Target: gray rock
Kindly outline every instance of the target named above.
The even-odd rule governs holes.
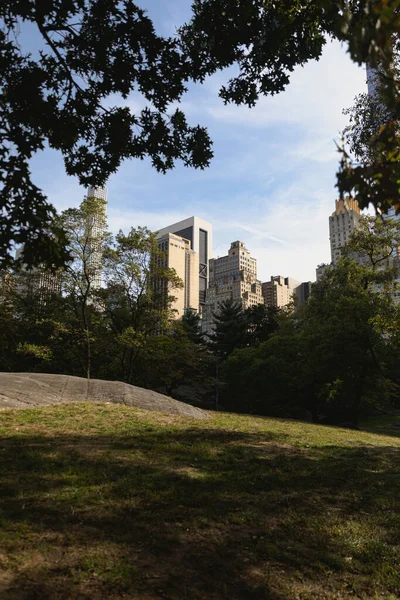
[[[30,373],[0,373],[0,408],[29,408],[55,404],[75,402],[110,402],[158,412],[181,415],[201,419],[208,418],[208,414],[203,410],[176,400],[156,392],[117,381],[109,381],[93,379],[89,380],[79,377],[54,374]]]

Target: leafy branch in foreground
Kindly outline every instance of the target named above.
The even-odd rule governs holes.
[[[340,168],[337,177],[337,186],[342,197],[347,194],[352,195],[358,202],[361,209],[373,205],[377,214],[387,213],[390,208],[394,208],[397,214],[400,210],[400,134],[399,130],[400,112],[400,75],[399,62],[400,2],[396,0],[392,2],[379,2],[371,8],[375,13],[385,4],[381,14],[382,20],[379,25],[388,35],[385,45],[380,52],[372,53],[368,61],[369,67],[369,93],[356,97],[354,106],[343,111],[350,119],[350,123],[343,132],[343,143],[339,150],[341,154]],[[349,152],[345,149],[347,144]]]
[[[192,5],[192,19],[172,37],[159,36],[146,12],[131,0],[68,0],[50,2],[2,0],[0,12],[0,268],[10,264],[13,245],[24,244],[24,262],[31,264],[45,261],[55,268],[67,260],[63,232],[54,226],[55,211],[31,177],[30,159],[47,146],[62,153],[67,174],[77,176],[81,185],[102,185],[118,168],[124,159],[148,157],[159,172],[170,170],[178,159],[189,167],[206,168],[212,157],[211,141],[205,127],[189,125],[183,112],[172,107],[184,95],[188,81],[199,81],[227,67],[236,66],[240,72],[220,89],[223,101],[254,106],[260,95],[276,94],[284,90],[295,67],[320,57],[326,40],[331,36],[349,44],[349,52],[353,61],[381,67],[386,79],[383,91],[384,101],[397,122],[399,117],[398,82],[392,75],[392,65],[397,45],[395,36],[400,30],[399,0],[283,0],[276,2],[269,0],[195,0]],[[355,167],[345,153],[338,184],[341,193],[356,189],[361,207],[370,200],[382,208],[397,203],[399,146],[393,127],[388,122],[378,134],[377,148],[381,155],[377,164]],[[36,56],[24,49],[26,26],[35,28],[42,45]],[[145,106],[133,113],[128,104],[133,93]]]
[[[155,169],[162,172],[172,168],[176,160],[181,159],[185,165],[205,168],[212,157],[211,142],[205,128],[189,126],[181,109],[171,111],[170,104],[181,99],[188,76],[184,58],[175,39],[159,37],[146,13],[130,0],[70,0],[46,3],[32,1],[21,3],[5,0],[0,7],[0,248],[0,267],[10,263],[12,243],[25,245],[25,263],[35,249],[36,258],[60,265],[68,258],[60,249],[65,246],[65,240],[54,227],[54,209],[31,179],[29,162],[33,155],[47,146],[62,153],[67,174],[77,176],[82,185],[102,185],[126,158],[142,158],[149,156]],[[37,58],[24,51],[24,29],[27,22],[41,34],[43,45]],[[134,115],[126,101],[131,92],[139,93],[148,104]]]

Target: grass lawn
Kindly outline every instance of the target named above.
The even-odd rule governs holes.
[[[392,414],[376,416],[367,418],[362,421],[361,424],[362,429],[368,431],[375,433],[378,433],[400,438],[400,412],[398,411]]]
[[[400,438],[289,421],[217,413],[204,422],[140,411],[122,406],[77,404],[38,409],[0,412],[0,599],[165,599],[294,600],[358,598],[395,600],[400,597]]]

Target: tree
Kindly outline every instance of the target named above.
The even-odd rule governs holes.
[[[150,157],[155,168],[164,173],[180,158],[187,166],[205,168],[212,157],[211,142],[206,130],[199,126],[189,126],[183,111],[170,109],[173,102],[179,102],[189,80],[199,81],[225,67],[237,66],[240,73],[219,91],[224,101],[254,105],[260,94],[276,94],[284,89],[294,68],[320,56],[326,39],[330,36],[349,42],[350,56],[358,63],[380,64],[388,77],[385,89],[386,104],[399,116],[398,82],[390,77],[393,54],[392,36],[400,29],[397,1],[377,0],[291,1],[240,0],[234,3],[223,0],[194,0],[193,17],[174,37],[165,38],[158,35],[146,13],[131,0],[66,0],[62,2],[48,2],[3,0],[0,7],[0,64],[1,78],[0,99],[0,267],[10,263],[12,245],[24,243],[26,264],[47,261],[50,266],[59,266],[67,260],[64,233],[55,226],[54,209],[31,179],[29,164],[31,157],[47,145],[63,154],[67,174],[77,176],[82,185],[102,185],[124,159]],[[381,187],[381,200],[393,204],[397,203],[399,177],[395,178],[399,149],[388,125],[380,135],[385,157],[392,153]],[[339,182],[340,192],[358,185],[360,200],[366,197],[365,188],[372,185],[377,172],[356,171],[344,155]],[[43,46],[37,58],[24,49],[23,36],[25,24],[35,26],[41,37]],[[148,105],[135,115],[124,102],[132,91],[140,93]]]
[[[14,281],[10,273],[1,272],[0,275],[0,371],[11,371],[15,370],[15,350],[18,343],[17,334],[17,325],[14,311],[13,302]]]
[[[228,409],[251,413],[290,417],[302,416],[301,412],[305,410],[308,399],[306,388],[308,381],[302,354],[300,350],[301,344],[300,337],[293,321],[290,321],[257,347],[238,349],[227,359],[223,366],[223,374],[226,385],[224,397],[224,404]]]
[[[347,258],[342,258],[336,268],[329,271],[326,278],[313,286],[313,293],[304,309],[301,326],[306,352],[312,359],[314,378],[317,388],[317,394],[315,398],[320,409],[332,414],[338,413],[356,424],[362,405],[382,403],[388,400],[386,362],[397,343],[399,311],[391,296],[380,292],[376,285],[376,278],[371,277],[372,267],[361,265]]]
[[[256,347],[268,339],[272,333],[278,329],[279,325],[279,310],[277,307],[267,306],[263,303],[248,307],[245,311],[245,316],[247,323],[247,335],[246,337],[248,345]]]
[[[359,264],[347,257],[341,259],[335,268],[329,270],[322,281],[314,285],[311,297],[296,313],[288,317],[269,339],[256,348],[237,349],[225,362],[223,371],[227,386],[225,404],[237,410],[284,416],[298,417],[308,409],[317,423],[322,417],[336,423],[349,422],[356,424],[361,411],[369,406],[383,407],[392,401],[398,378],[393,368],[400,348],[400,309],[391,295],[382,291],[378,284],[380,278],[386,279],[388,275],[368,264]]]
[[[169,105],[180,98],[185,89],[188,73],[185,58],[180,51],[177,39],[157,36],[150,18],[131,0],[116,2],[108,0],[67,0],[61,4],[56,2],[36,2],[16,3],[11,0],[5,0],[0,7],[0,47],[2,80],[0,110],[0,129],[3,142],[0,151],[1,188],[0,193],[0,254],[4,263],[10,262],[10,242],[25,243],[25,262],[33,249],[40,260],[46,255],[45,243],[48,247],[47,258],[59,263],[66,259],[55,244],[61,232],[54,228],[54,210],[30,178],[29,161],[33,154],[47,145],[63,154],[67,175],[76,175],[82,185],[102,185],[125,158],[150,156],[156,170],[165,171],[173,166],[175,160],[180,159],[187,165],[205,168],[212,155],[209,138],[204,128],[189,126],[181,110],[169,111]],[[36,27],[42,38],[43,46],[37,59],[23,50],[25,22]],[[133,114],[127,105],[121,106],[133,90],[140,92],[149,105],[137,114]],[[30,222],[30,228],[23,227],[24,222]]]
[[[90,379],[92,363],[93,325],[99,305],[98,291],[101,284],[101,277],[104,260],[104,245],[107,237],[106,228],[105,201],[92,197],[84,199],[79,208],[73,208],[63,211],[59,220],[67,236],[68,252],[72,258],[62,275],[62,282],[63,292],[70,306],[74,318],[69,324],[71,328],[70,334],[76,341],[76,346],[83,349],[79,354],[82,362],[82,369],[86,377]]]
[[[359,262],[361,261],[365,268],[365,287],[368,287],[371,283],[382,284],[387,283],[392,284],[395,276],[394,269],[394,263],[397,262],[397,256],[400,245],[400,222],[393,219],[368,216],[362,216],[359,221],[357,227],[352,234],[349,241],[344,250],[344,254],[354,258]],[[389,286],[391,290],[393,286]]]
[[[360,94],[355,99],[353,106],[343,110],[343,114],[349,116],[349,125],[343,130],[343,138],[349,149],[350,153],[356,160],[364,163],[373,161],[376,153],[375,145],[380,127],[394,117],[390,112],[378,95],[372,96],[368,94]]]
[[[339,148],[342,156],[336,183],[342,198],[345,194],[355,195],[362,209],[372,203],[375,208],[385,211],[391,206],[399,207],[400,183],[400,141],[396,125],[400,118],[399,81],[396,70],[396,58],[399,54],[400,13],[398,0],[389,1],[385,0],[317,0],[313,2],[293,1],[272,2],[261,0],[242,0],[238,2],[227,2],[223,0],[197,0],[193,6],[193,19],[181,32],[183,42],[194,66],[194,78],[203,78],[209,73],[235,64],[238,74],[219,90],[223,101],[254,106],[261,94],[272,94],[282,91],[289,82],[289,76],[296,65],[304,64],[311,58],[318,59],[328,36],[349,43],[348,50],[353,61],[378,69],[383,73],[381,88],[382,103],[392,117],[384,123],[377,133],[374,144],[377,155],[376,161],[359,164],[353,161],[344,148]]]
[[[398,213],[400,209],[400,132],[399,128],[400,112],[399,92],[400,88],[400,41],[398,35],[400,23],[397,2],[392,2],[388,8],[386,19],[390,11],[394,9],[392,16],[397,29],[393,29],[393,35],[389,37],[386,50],[379,58],[370,64],[373,90],[370,94],[363,94],[356,97],[354,106],[343,111],[349,118],[350,123],[343,132],[343,148],[339,149],[342,155],[337,185],[342,196],[347,193],[354,196],[361,208],[367,208],[371,202],[377,214],[387,213],[390,208],[395,208]]]
[[[173,312],[174,291],[184,285],[174,270],[165,266],[165,253],[159,249],[156,235],[144,227],[140,227],[125,234],[121,231],[108,241],[105,262],[105,271],[106,287],[102,294],[104,305],[104,315],[107,319],[116,341],[115,353],[119,363],[119,377],[131,384],[135,378],[135,366],[139,356],[145,347],[148,336],[168,332]]]
[[[201,330],[201,319],[199,315],[194,309],[190,308],[185,310],[185,312],[181,320],[182,326],[184,330],[187,333],[189,340],[196,344],[204,344],[204,336]]]
[[[68,318],[64,299],[51,288],[46,289],[40,285],[41,273],[37,268],[33,272],[22,269],[8,274],[3,277],[3,285],[0,285],[0,370],[17,371],[31,371],[64,372],[72,368],[68,355],[68,349],[59,335],[60,329],[64,328]]]
[[[191,341],[187,333],[180,322],[174,322],[166,334],[151,336],[147,338],[142,351],[138,359],[138,381],[140,385],[154,389],[165,387],[168,395],[173,396],[176,389],[179,385],[193,383],[204,375],[201,362],[201,355],[199,351],[199,345]]]
[[[245,340],[247,329],[245,314],[242,308],[241,304],[230,298],[219,303],[217,312],[213,313],[215,324],[213,333],[209,335],[210,347],[216,356],[225,359],[237,348],[242,348],[245,344]]]

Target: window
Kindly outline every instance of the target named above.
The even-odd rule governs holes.
[[[200,263],[205,264],[207,264],[208,258],[208,232],[204,230],[200,229],[199,230],[199,247],[200,245],[199,251],[200,249],[199,255]]]

